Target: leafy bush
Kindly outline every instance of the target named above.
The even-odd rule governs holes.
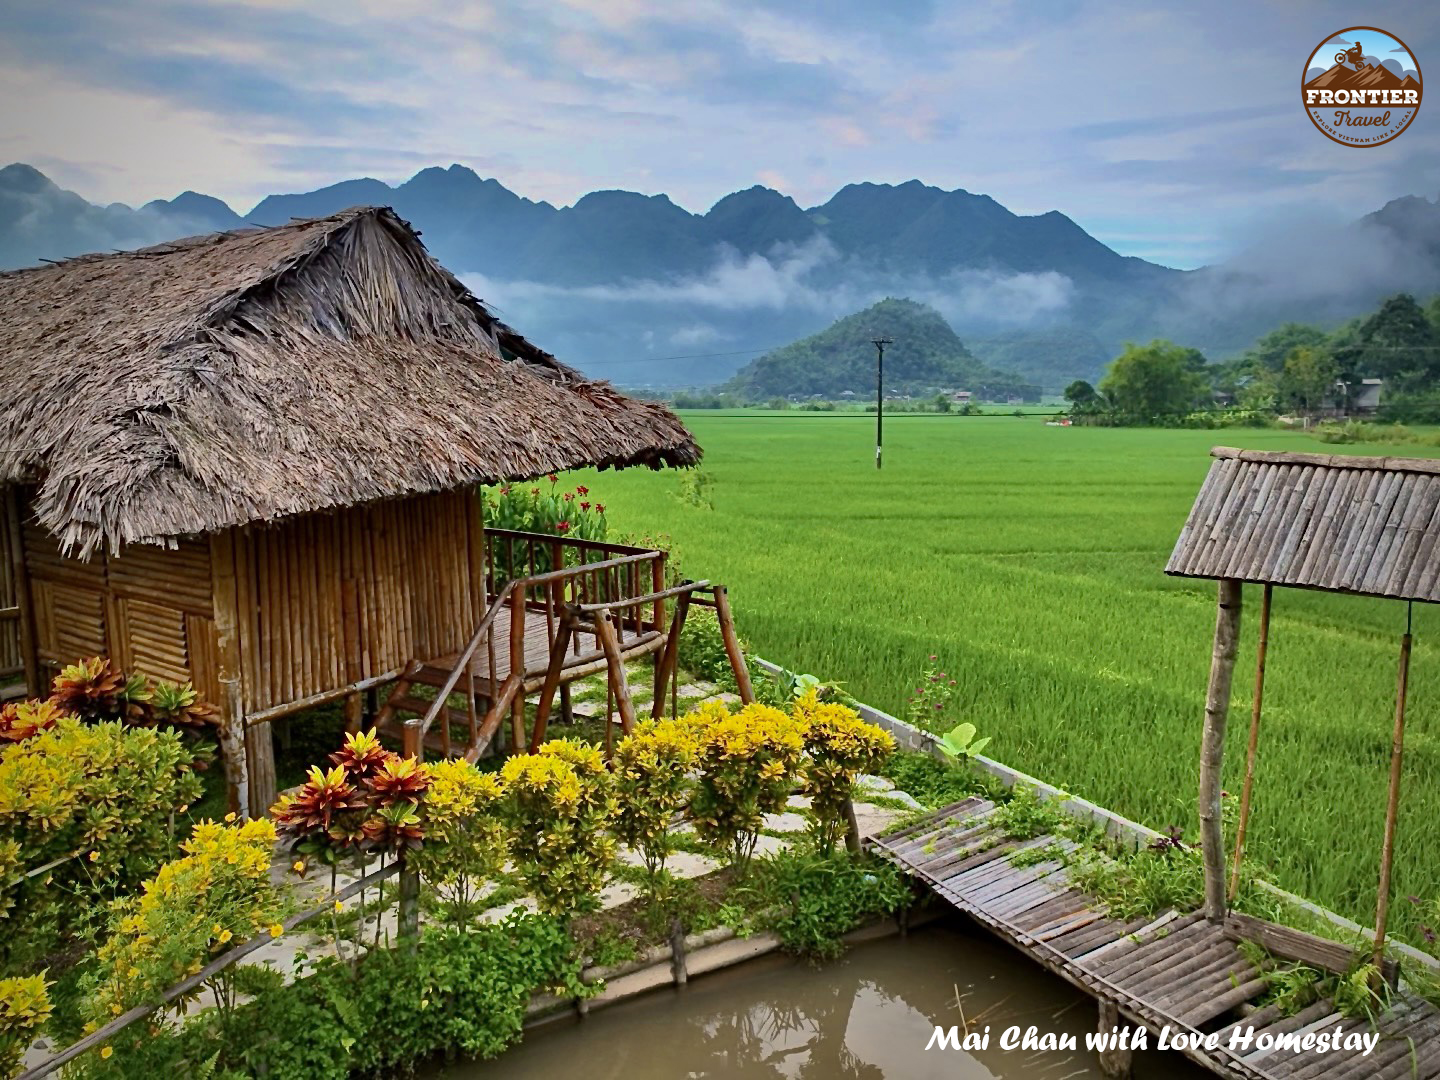
[[[894,914],[909,904],[912,895],[902,875],[892,865],[871,857],[857,859],[842,853],[827,854],[786,852],[757,860],[753,877],[753,892],[765,911],[761,924],[776,934],[789,952],[830,960],[843,950],[841,936],[873,917]]]
[[[733,684],[733,674],[716,613],[711,608],[693,607],[688,612],[681,634],[678,650],[679,666],[693,676],[721,684]],[[742,651],[746,651],[742,642]]]
[[[827,855],[833,851],[847,825],[847,811],[858,775],[877,771],[894,750],[894,739],[879,727],[862,720],[854,710],[838,704],[820,704],[813,690],[795,704],[792,716],[803,728],[806,759],[803,769],[802,793],[810,796],[809,829],[819,851]]]
[[[0,871],[0,937],[0,962],[11,968],[37,958],[83,924],[102,895],[131,890],[174,850],[170,818],[200,796],[201,783],[191,768],[193,752],[176,732],[124,727],[114,721],[88,725],[69,717],[56,720],[23,741],[0,745]],[[78,853],[79,857],[60,863],[44,876],[15,880],[23,872]]]
[[[686,719],[697,731],[699,773],[690,815],[701,838],[729,850],[738,873],[745,874],[766,814],[781,812],[794,788],[804,748],[803,727],[795,719],[770,706],[751,704],[732,715],[722,703],[707,703]]]
[[[990,782],[970,769],[946,764],[927,754],[913,751],[899,750],[882,767],[881,772],[890,779],[896,788],[905,791],[927,807],[936,808],[955,802],[974,794],[991,794],[991,788],[996,782]]]
[[[429,785],[419,811],[425,840],[422,848],[410,856],[411,863],[440,896],[451,919],[460,926],[467,923],[484,908],[478,893],[478,884],[500,872],[508,854],[508,837],[500,812],[504,793],[498,778],[458,759],[425,765]]]
[[[18,1075],[27,1048],[41,1033],[51,1014],[51,1006],[44,975],[0,979],[0,1078]]]
[[[277,938],[283,899],[269,874],[275,838],[274,826],[266,819],[235,824],[200,823],[182,848],[187,854],[162,866],[154,878],[146,882],[141,896],[118,899],[111,907],[111,934],[96,954],[96,969],[89,983],[86,1004],[92,1030],[131,1007],[156,998],[163,990],[198,972],[212,958],[268,929]],[[222,1013],[233,1011],[235,1000],[233,966],[218,974],[209,984]],[[173,1006],[183,1010],[183,1000]]]
[[[615,792],[621,809],[614,827],[616,837],[641,855],[652,889],[672,849],[669,826],[673,817],[688,804],[691,794],[689,773],[696,761],[697,747],[693,732],[686,725],[663,721],[644,721],[616,745],[613,761]]]
[[[598,747],[567,739],[546,741],[537,753],[510,758],[501,771],[515,870],[543,913],[563,918],[598,906],[598,895],[608,879],[616,848],[615,838],[608,832],[615,819],[617,804],[611,778]]]
[[[395,1076],[438,1054],[493,1058],[519,1038],[528,1004],[535,993],[545,989],[577,998],[589,992],[579,981],[580,959],[572,940],[555,920],[516,912],[501,923],[462,931],[452,928],[428,929],[414,950],[376,950],[353,969],[328,957],[318,962],[313,973],[240,1006],[227,1024],[211,1009],[152,1036],[135,1024],[115,1039],[109,1058],[94,1052],[77,1061],[77,1074],[85,1080],[126,1080],[134,1076],[263,1076],[271,1080],[342,1080],[354,1074]]]

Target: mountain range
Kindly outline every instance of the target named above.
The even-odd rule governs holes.
[[[825,203],[805,209],[781,192],[758,186],[727,195],[703,214],[691,213],[662,195],[596,190],[566,208],[528,199],[460,165],[426,168],[397,186],[362,177],[309,192],[268,195],[242,216],[218,199],[191,191],[140,206],[92,204],[25,164],[0,168],[0,270],[87,252],[130,248],[202,232],[325,215],[356,204],[388,204],[419,229],[432,252],[523,332],[581,368],[625,385],[706,385],[722,382],[752,357],[802,337],[885,297],[908,297],[936,308],[983,365],[1017,372],[1054,390],[1074,377],[1093,378],[1125,340],[1172,336],[1217,358],[1237,351],[1275,324],[1292,318],[1333,323],[1373,306],[1378,297],[1401,286],[1420,293],[1440,285],[1440,203],[1401,199],[1323,243],[1329,275],[1304,251],[1321,240],[1303,235],[1225,265],[1194,271],[1175,270],[1113,251],[1060,212],[1018,216],[987,195],[909,183],[846,185]],[[1346,265],[1345,252],[1364,256]]]

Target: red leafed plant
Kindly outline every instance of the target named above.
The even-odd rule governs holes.
[[[300,839],[317,832],[328,834],[337,815],[349,810],[364,809],[366,802],[363,793],[353,784],[342,766],[338,765],[327,772],[318,766],[312,766],[306,782],[296,794],[283,796],[272,809],[271,813],[276,822],[278,833]]]
[[[59,719],[66,715],[59,707],[48,701],[28,700],[9,703],[0,708],[0,743],[18,743],[33,737],[43,731],[52,728]]]
[[[404,758],[392,754],[391,759],[386,761],[367,779],[366,783],[378,807],[389,807],[403,804],[416,805],[429,787],[429,778],[415,758]]]
[[[109,658],[97,656],[65,667],[53,681],[50,701],[65,712],[84,720],[110,720],[122,718],[126,712],[124,694],[127,684],[125,675],[114,668]]]

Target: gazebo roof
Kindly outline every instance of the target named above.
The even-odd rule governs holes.
[[[359,207],[326,218],[197,237],[138,251],[80,258],[0,276],[0,483],[35,484],[34,516],[67,549],[85,555],[101,546],[154,542],[297,514],[585,466],[690,465],[701,452],[681,422],[662,405],[634,400],[560,363],[496,319],[468,289],[429,255],[413,230],[390,209]]]
[[[1440,460],[1252,451],[1218,446],[1211,451],[1214,461],[1166,566],[1166,573],[1177,576],[1237,580],[1400,599],[1440,602]]]

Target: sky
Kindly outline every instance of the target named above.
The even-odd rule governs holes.
[[[1422,71],[1440,72],[1440,5],[1431,0],[1360,6],[1312,0],[1135,5],[1134,0],[994,0],[978,3],[854,0],[545,0],[347,0],[343,4],[284,0],[0,0],[0,164],[23,160],[94,202],[141,203],[192,189],[221,197],[242,213],[269,192],[303,191],[360,175],[397,183],[425,166],[460,162],[524,195],[562,205],[601,187],[663,194],[699,213],[733,190],[764,183],[813,206],[847,183],[921,181],[988,194],[1019,214],[1062,210],[1117,251],[1183,267],[1218,260],[1273,226],[1351,220],[1402,194],[1440,195],[1440,99],[1427,106],[1399,139],[1363,150],[1329,141],[1304,117],[1299,86],[1311,51],[1356,23],[1374,24],[1407,43]]]

